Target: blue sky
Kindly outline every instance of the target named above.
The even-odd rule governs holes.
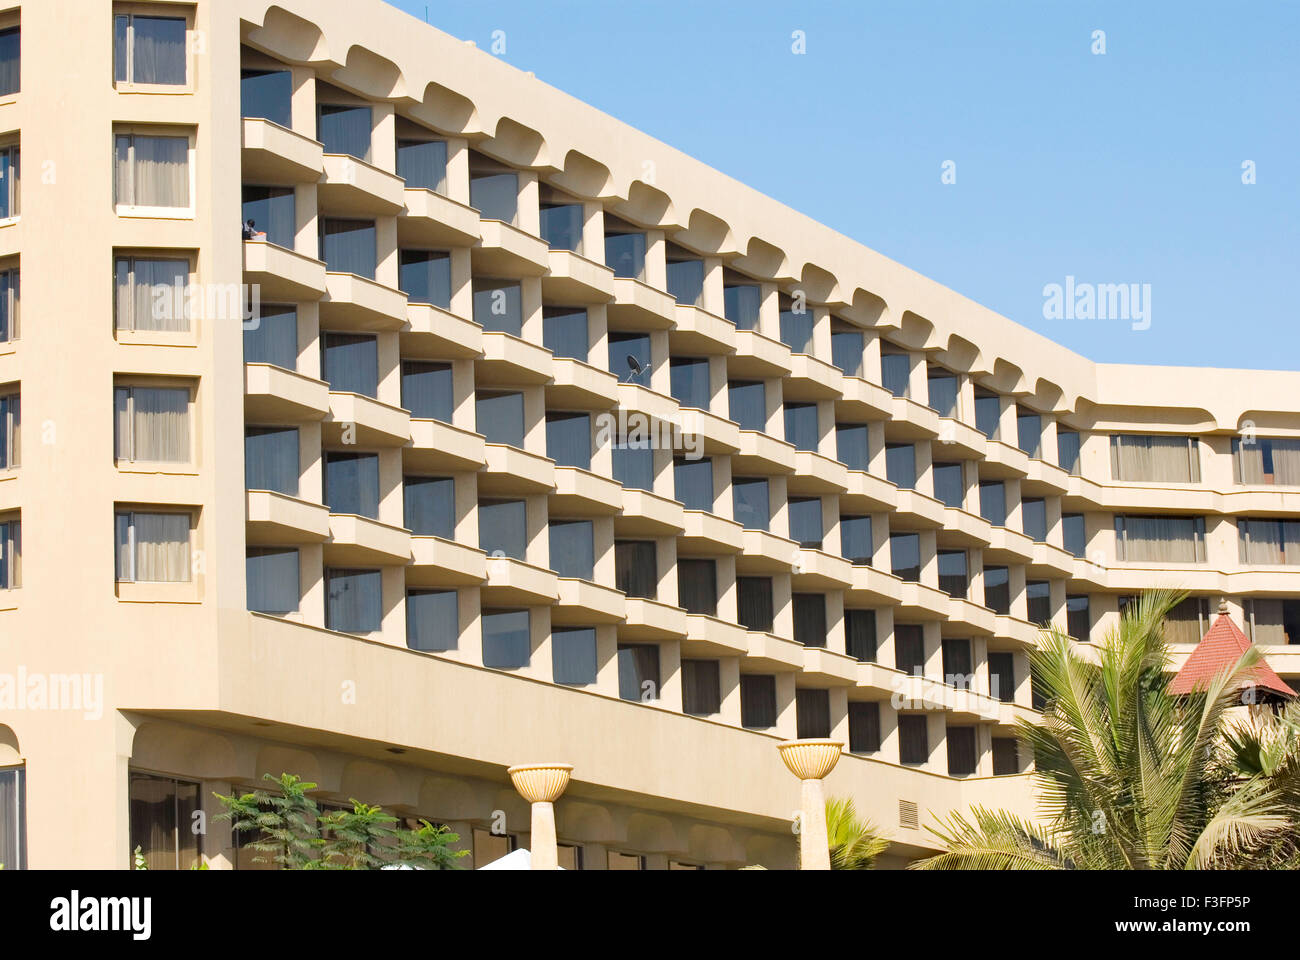
[[[487,50],[495,30],[505,31],[505,60],[977,301],[1098,361],[1300,369],[1300,335],[1294,287],[1300,275],[1300,133],[1295,102],[1300,86],[1300,4],[1272,0],[1256,4],[916,0],[800,3],[571,0],[397,0],[395,5]],[[1044,319],[1044,286],[1074,282],[1150,284],[1150,328],[1139,330],[1127,319]],[[793,31],[806,35],[806,54],[792,53]],[[1105,54],[1093,54],[1093,31],[1105,31]],[[1244,161],[1254,162],[1256,183],[1242,184]],[[940,181],[945,161],[955,164],[955,184]]]

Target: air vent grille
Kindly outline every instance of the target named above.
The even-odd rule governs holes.
[[[915,802],[899,799],[899,823],[900,827],[914,830],[919,828],[919,813],[917,804]]]

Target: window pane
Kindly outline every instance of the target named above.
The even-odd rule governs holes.
[[[923,628],[916,624],[895,624],[895,668],[911,675],[920,675],[924,673],[925,658]]]
[[[1143,482],[1200,482],[1198,445],[1193,437],[1179,436],[1112,435],[1110,439],[1112,474],[1116,480]]]
[[[1037,458],[1041,456],[1041,436],[1042,432],[1041,417],[1036,413],[1018,408],[1017,415],[1018,445],[1020,449],[1031,457]]]
[[[974,673],[971,644],[970,640],[965,638],[942,638],[942,649],[944,682],[959,689],[971,690]]]
[[[1078,475],[1080,468],[1079,462],[1081,449],[1080,433],[1072,431],[1062,431],[1058,429],[1058,465],[1072,475]]]
[[[130,850],[139,849],[148,870],[186,870],[195,868],[201,859],[200,835],[190,829],[199,806],[198,784],[174,779],[132,772],[128,777]]]
[[[327,452],[325,464],[325,498],[331,513],[348,514],[377,519],[379,498],[379,461],[378,454]]]
[[[947,727],[948,772],[950,776],[968,776],[976,773],[976,749],[975,728],[967,726],[959,727]]]
[[[821,594],[809,594],[797,593],[792,595],[794,627],[794,641],[808,647],[824,647],[826,643],[827,625],[825,596]]]
[[[880,704],[875,702],[850,701],[848,705],[850,739],[849,752],[862,754],[878,752],[881,744],[880,721]]]
[[[22,766],[0,770],[0,863],[4,863],[7,869],[27,870],[26,845],[26,815],[25,770]]]
[[[433,305],[445,310],[450,309],[451,289],[451,263],[450,254],[440,251],[403,249],[399,253],[399,288],[406,293],[409,302]]]
[[[932,469],[935,497],[949,507],[960,508],[964,505],[964,485],[963,468],[961,463],[935,463]]]
[[[819,738],[828,738],[830,733],[829,691],[824,689],[797,688],[796,693],[796,717],[797,735],[798,739]]]
[[[864,343],[862,333],[857,331],[834,331],[831,337],[832,363],[848,376],[861,377],[863,369]]]
[[[677,564],[678,592],[678,604],[689,613],[716,617],[717,607],[716,563],[710,559],[680,558]]]
[[[990,695],[1002,702],[1014,702],[1015,692],[1014,657],[1013,653],[989,651],[988,657],[990,676]]]
[[[773,628],[774,615],[771,577],[737,577],[738,622],[748,630],[760,632],[770,632]]]
[[[965,598],[967,594],[968,579],[967,568],[967,556],[965,551],[940,550],[937,555],[939,584],[939,589],[954,597]]]
[[[186,33],[184,18],[167,18],[135,15],[132,19],[133,39],[132,81],[141,84],[157,84],[184,85],[186,81]]]
[[[7,342],[16,339],[18,335],[18,314],[19,274],[17,270],[0,271],[0,342]]]
[[[458,647],[459,626],[458,595],[457,590],[412,590],[407,592],[407,642],[410,649],[434,652],[452,650]]]
[[[522,448],[524,444],[524,395],[518,392],[502,393],[492,393],[480,392],[476,398],[476,419],[477,431],[485,436],[487,442],[507,445]]]
[[[589,415],[584,413],[548,412],[546,416],[546,430],[547,456],[556,461],[557,466],[567,466],[591,470],[591,457],[592,435]]]
[[[886,444],[886,474],[888,480],[903,489],[915,489],[916,481],[915,450],[912,444]]]
[[[896,397],[908,397],[910,390],[910,374],[911,362],[909,354],[889,353],[882,353],[881,361],[882,373],[882,385]]]
[[[540,222],[541,236],[552,250],[566,250],[576,252],[582,250],[583,228],[583,204],[543,205],[540,210]]]
[[[851,470],[867,471],[869,464],[869,432],[866,424],[836,424],[837,459],[846,464]]]
[[[527,666],[530,660],[531,647],[529,610],[511,610],[507,611],[484,611],[482,617],[482,646],[484,666],[500,669],[515,669]]]
[[[785,439],[801,451],[817,451],[819,436],[817,403],[784,403]]]
[[[594,628],[556,628],[552,629],[553,682],[570,685],[585,685],[595,683],[597,678],[596,632]]]
[[[320,104],[318,110],[318,139],[324,146],[324,153],[350,155],[364,161],[369,160],[373,122],[371,107],[328,104]]]
[[[248,610],[280,615],[298,610],[300,601],[299,554],[297,549],[283,548],[248,547],[246,557],[246,572],[247,606]]]
[[[799,313],[792,309],[781,309],[779,317],[780,339],[795,353],[809,354],[812,344],[814,316],[811,310],[804,308]]]
[[[615,277],[639,279],[643,278],[646,245],[644,233],[631,233],[627,234],[607,234],[605,240],[605,264],[615,271]]]
[[[1085,519],[1083,514],[1062,514],[1062,521],[1064,548],[1075,556],[1081,558],[1086,556],[1086,534]]]
[[[645,334],[612,332],[609,336],[609,370],[626,383],[636,383],[647,387],[650,381],[651,345],[649,336]]]
[[[1046,581],[1026,581],[1026,592],[1028,612],[1028,619],[1031,623],[1044,624],[1051,621],[1050,583]]]
[[[130,391],[132,406],[130,459],[137,461],[187,463],[191,458],[189,414],[190,394],[188,389],[132,387]]]
[[[1021,503],[1023,531],[1029,538],[1037,542],[1045,542],[1047,538],[1047,521],[1045,500],[1041,498],[1024,498]]]
[[[919,534],[904,533],[890,535],[892,573],[905,581],[919,581],[920,559]]]
[[[476,279],[473,283],[473,320],[482,326],[485,331],[505,333],[517,337],[522,334],[522,311],[520,295],[520,284],[516,281],[484,279]]]
[[[766,399],[765,386],[762,381],[732,381],[728,384],[729,418],[739,424],[740,428],[745,430],[766,431]]]
[[[742,726],[751,729],[768,729],[776,725],[776,690],[775,677],[771,675],[756,675],[742,674],[740,679]]]
[[[268,363],[290,370],[295,370],[297,365],[298,345],[297,316],[295,308],[267,305],[262,305],[260,315],[253,321],[253,325],[246,324],[243,331],[244,345],[244,359],[246,363]]]
[[[659,648],[653,644],[619,644],[617,654],[620,698],[639,702],[659,700],[660,678]]]
[[[770,519],[770,502],[768,481],[764,479],[732,479],[734,519],[747,529],[769,531]]]
[[[1066,601],[1067,623],[1067,631],[1072,638],[1084,642],[1089,641],[1091,624],[1089,596],[1084,595],[1067,596]]]
[[[480,501],[478,514],[480,542],[480,548],[491,556],[502,556],[520,560],[525,560],[526,542],[526,505],[524,500],[512,501]]]
[[[654,466],[654,452],[647,441],[630,444],[626,442],[615,443],[612,449],[613,459],[613,478],[628,489],[653,490]]]
[[[267,242],[289,249],[294,249],[296,229],[295,194],[293,188],[277,187],[243,186],[242,216],[245,224],[253,227],[256,231],[265,233]]]
[[[683,712],[689,715],[702,716],[714,715],[720,712],[720,675],[719,662],[715,660],[705,660],[683,659],[681,663],[682,675]]]
[[[1187,562],[1204,562],[1204,519],[1199,517],[1153,516],[1144,517],[1119,515],[1114,518],[1117,537],[1118,559],[1122,561]]]
[[[372,335],[333,333],[322,333],[322,373],[332,392],[350,392],[374,398],[377,392],[378,370],[377,339]]]
[[[134,580],[142,582],[188,582],[190,578],[190,516],[185,514],[132,513],[130,517],[131,532],[134,539]]]
[[[186,208],[190,205],[188,156],[189,142],[187,137],[167,137],[134,135],[131,139],[134,160],[132,185],[133,197],[126,202],[137,206],[175,208]]]
[[[702,261],[694,259],[677,261],[668,261],[666,265],[667,270],[666,289],[675,299],[678,304],[699,306],[702,296],[704,273],[704,265]]]
[[[375,279],[376,265],[376,234],[374,221],[336,219],[322,219],[321,232],[321,257],[330,272],[347,273],[371,279]]]
[[[907,714],[900,714],[898,718],[900,753],[900,763],[915,765],[926,763],[929,758],[927,719],[925,715]]]
[[[980,503],[980,515],[991,524],[997,526],[1006,526],[1006,502],[1004,486],[1002,482],[1001,481],[979,483]]]
[[[790,539],[797,541],[803,548],[821,550],[823,541],[824,527],[822,504],[820,497],[792,498],[788,500],[788,512]]]
[[[548,307],[544,309],[543,330],[543,345],[557,357],[575,359],[585,363],[589,360],[589,334],[587,313],[584,309],[557,307]]]
[[[6,96],[19,92],[20,86],[20,28],[16,27],[0,31],[0,96]]]
[[[296,497],[299,491],[300,462],[299,434],[297,428],[271,427],[247,427],[246,431],[245,448],[246,486],[248,490],[268,490]]]
[[[1001,401],[999,396],[977,391],[975,396],[976,418],[976,427],[990,439],[998,439],[1000,431]]]
[[[877,627],[875,610],[867,609],[849,609],[845,612],[846,654],[862,662],[874,662],[877,657]]]
[[[941,417],[955,418],[957,414],[958,383],[956,377],[946,371],[932,371],[928,374],[928,405],[937,411]]]
[[[738,330],[757,330],[760,318],[761,288],[756,284],[737,284],[724,287],[724,317],[733,323]]]
[[[870,565],[873,557],[874,549],[870,516],[841,516],[840,525],[842,556],[858,565]]]
[[[984,589],[985,598],[984,605],[1000,615],[1009,615],[1010,609],[1009,576],[1007,567],[995,567],[985,566],[983,571]]]
[[[549,526],[550,566],[560,577],[587,580],[594,580],[594,546],[592,521],[550,521]]]
[[[291,128],[292,75],[290,70],[270,70],[246,69],[241,72],[241,115],[246,118],[259,118],[268,120],[286,128]]]
[[[684,407],[708,410],[710,397],[710,365],[708,359],[695,359],[673,358],[670,362],[670,395]]]
[[[454,403],[453,370],[451,363],[404,360],[402,364],[402,379],[401,384],[402,406],[410,411],[412,418],[430,419],[448,422],[452,420]]]
[[[518,201],[518,182],[517,175],[513,173],[498,173],[486,175],[472,176],[470,183],[470,205],[480,211],[482,219],[497,220],[512,224],[516,217]]]
[[[1013,737],[992,737],[993,771],[995,776],[1015,775],[1019,773],[1018,741]]]
[[[447,144],[439,140],[424,141],[410,140],[399,140],[397,144],[396,166],[398,176],[405,180],[407,189],[425,189],[438,193],[445,193],[446,184]]]
[[[696,460],[688,460],[679,458],[674,461],[675,499],[683,503],[686,509],[712,511],[714,504],[714,494],[712,468],[712,461],[707,458]]]
[[[416,536],[431,536],[451,540],[455,540],[455,488],[454,479],[449,477],[404,477],[404,525]]]
[[[630,597],[637,598],[654,599],[656,595],[657,571],[656,544],[652,541],[616,541],[615,546],[615,587]]]

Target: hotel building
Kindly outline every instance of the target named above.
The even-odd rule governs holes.
[[[925,824],[977,803],[1032,814],[1030,760],[1015,742],[1016,719],[1035,715],[1026,655],[1049,620],[1086,645],[1114,624],[1127,597],[1161,584],[1191,590],[1170,629],[1184,657],[1220,602],[1286,680],[1300,674],[1300,479],[1300,373],[1101,365],[1055,344],[379,0],[29,1],[0,9],[0,861],[11,867],[127,868],[138,846],[151,867],[255,867],[212,797],[287,771],[314,782],[323,805],[358,799],[453,826],[479,866],[528,841],[529,811],[504,772],[512,764],[562,760],[576,769],[555,813],[562,865],[594,870],[792,866],[799,790],[775,750],[785,738],[833,737],[846,743],[826,793],[850,798],[893,841],[883,864],[895,867],[935,849]]]

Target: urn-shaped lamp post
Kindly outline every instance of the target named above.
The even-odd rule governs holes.
[[[822,780],[836,766],[844,745],[842,741],[823,739],[790,740],[777,745],[784,764],[801,782],[800,869],[830,870],[830,866],[824,794]]]
[[[573,769],[572,765],[560,763],[542,763],[511,766],[507,771],[517,792],[531,804],[531,842],[530,861],[532,870],[558,870],[558,853],[553,802],[566,790]]]

